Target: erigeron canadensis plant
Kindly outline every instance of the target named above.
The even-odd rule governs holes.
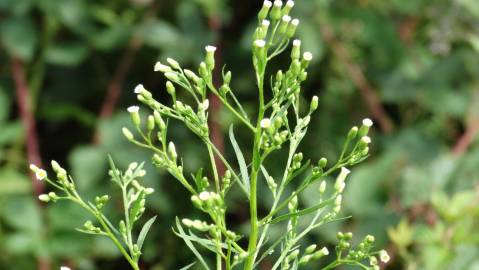
[[[249,270],[256,268],[266,258],[273,262],[271,269],[297,269],[306,264],[322,260],[331,253],[325,246],[312,245],[303,248],[300,241],[311,231],[325,224],[342,219],[338,214],[341,209],[342,197],[350,167],[363,161],[368,156],[371,139],[367,136],[373,121],[365,119],[360,127],[354,127],[347,133],[343,147],[338,159],[330,166],[325,157],[314,163],[305,159],[298,148],[307,131],[311,116],[318,106],[318,97],[314,96],[305,112],[300,106],[301,83],[307,78],[307,68],[313,56],[308,52],[301,53],[301,40],[293,40],[290,53],[291,63],[287,69],[267,74],[268,62],[289,48],[299,23],[299,19],[292,19],[289,14],[294,5],[294,1],[278,1],[265,1],[258,15],[258,24],[252,41],[252,57],[258,92],[258,109],[255,121],[245,111],[230,86],[232,75],[230,71],[222,70],[222,86],[216,87],[213,83],[213,72],[216,67],[214,46],[205,46],[206,55],[197,72],[184,68],[175,60],[168,58],[166,63],[156,63],[154,70],[163,73],[167,80],[166,89],[172,99],[172,105],[163,104],[154,99],[152,93],[139,84],[135,89],[138,100],[152,111],[146,119],[141,119],[138,105],[128,108],[137,136],[125,127],[122,131],[125,137],[134,144],[152,151],[152,162],[157,167],[166,170],[184,186],[191,195],[192,204],[208,216],[208,220],[177,219],[173,230],[193,252],[202,268],[209,269],[213,268],[197,247],[201,246],[215,255],[214,268],[218,270],[238,268]],[[105,235],[111,238],[134,269],[138,269],[138,261],[143,240],[154,219],[147,222],[135,245],[132,236],[132,222],[144,211],[144,199],[150,192],[133,179],[143,175],[136,165],[131,165],[125,174],[120,173],[112,162],[110,174],[123,191],[125,206],[125,221],[119,225],[118,232],[107,220],[100,210],[105,201],[99,196],[97,205],[84,202],[77,193],[73,182],[59,166],[53,163],[53,169],[58,175],[56,182],[46,178],[46,172],[34,167],[35,174],[66,193],[64,198],[51,193],[40,197],[44,201],[55,201],[61,198],[73,200],[88,210],[95,216],[101,227],[88,223],[83,232]],[[215,146],[210,139],[208,123],[209,94],[215,95],[221,102],[250,132],[252,143],[251,161],[247,161],[235,137],[232,124],[229,130],[229,137],[237,159],[230,161]],[[352,234],[339,232],[337,236],[339,241],[334,253],[336,257],[321,269],[333,269],[341,265],[351,265],[366,269],[379,269],[378,259],[386,263],[389,259],[386,251],[373,251],[374,237],[369,235],[354,247],[351,242]],[[204,175],[202,167],[189,176],[184,170],[183,162],[176,149],[174,142],[168,138],[168,124],[170,120],[181,122],[204,143],[211,167],[211,175]],[[249,204],[250,222],[249,235],[245,236],[231,229],[226,219],[228,193],[235,185],[239,186]],[[273,198],[268,213],[261,217],[258,212],[258,181],[265,181]],[[282,148],[287,148],[288,155],[281,173],[270,170],[264,163]],[[302,192],[319,182],[318,199],[314,206],[302,207],[298,199]],[[277,239],[270,239],[269,234],[272,226],[283,226],[285,232]],[[177,98],[177,87],[191,96],[194,104],[189,104]],[[215,160],[217,156],[227,169],[223,175],[219,174]],[[328,185],[325,178],[337,174],[335,183]],[[133,210],[139,201],[139,210],[132,215]],[[248,245],[242,245],[241,239],[247,238]],[[265,91],[270,91],[270,99],[266,100]],[[130,183],[133,191],[127,192]],[[193,263],[183,269],[191,267]]]
[[[90,213],[94,218],[94,220],[88,220],[83,224],[82,228],[76,228],[77,231],[87,234],[106,236],[112,241],[134,270],[139,270],[139,260],[141,253],[141,249],[147,234],[156,217],[153,217],[144,224],[139,234],[134,238],[133,230],[138,220],[143,214],[145,210],[145,203],[146,197],[155,191],[151,188],[147,188],[141,185],[138,180],[145,176],[146,172],[142,169],[143,165],[135,162],[131,163],[125,172],[118,170],[110,157],[110,168],[109,175],[111,179],[121,190],[124,215],[116,227],[103,212],[104,205],[110,200],[110,195],[102,195],[94,197],[94,202],[86,201],[78,192],[73,178],[56,161],[52,161],[51,165],[56,177],[54,179],[50,178],[45,170],[39,168],[33,164],[29,166],[39,181],[45,181],[62,193],[57,195],[54,191],[39,196],[39,200],[46,202],[56,202],[62,200],[66,200],[74,202]],[[60,270],[69,270],[69,268],[63,266]]]

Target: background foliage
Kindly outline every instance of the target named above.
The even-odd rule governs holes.
[[[298,35],[314,56],[306,91],[309,96],[319,94],[321,104],[303,149],[315,158],[334,158],[345,132],[362,118],[371,116],[377,124],[373,135],[372,158],[353,171],[345,200],[347,211],[354,217],[343,224],[335,224],[318,231],[310,241],[333,243],[336,237],[330,232],[340,227],[357,233],[359,237],[369,231],[378,236],[378,244],[386,247],[394,257],[387,269],[479,269],[479,149],[477,139],[479,122],[479,2],[471,0],[403,1],[357,0],[346,1],[298,0],[294,15],[302,20]],[[92,197],[112,188],[107,176],[107,154],[111,153],[119,166],[126,166],[130,161],[151,159],[146,152],[130,145],[119,132],[130,120],[124,109],[134,102],[133,87],[141,81],[159,98],[167,99],[163,79],[151,70],[155,61],[170,56],[189,66],[196,66],[202,57],[203,46],[213,43],[221,47],[220,61],[232,69],[234,90],[244,99],[252,102],[243,105],[254,111],[253,75],[249,47],[256,13],[261,1],[184,0],[130,0],[114,1],[62,0],[0,0],[0,269],[56,269],[60,263],[78,269],[117,269],[124,266],[117,252],[105,239],[86,237],[71,229],[81,225],[88,217],[76,208],[66,204],[44,206],[37,202],[35,194],[42,186],[33,186],[27,172],[28,163],[55,159],[66,165],[78,181],[82,193]],[[148,174],[145,180],[157,191],[150,199],[149,212],[160,215],[146,243],[144,269],[174,269],[188,264],[191,256],[170,230],[175,216],[194,215],[184,191],[163,172],[158,172],[146,162]],[[204,163],[202,150],[187,131],[178,127],[173,132],[188,167],[197,168]],[[217,130],[226,131],[232,116],[218,107],[214,115]],[[231,220],[241,226],[248,214],[246,209],[238,208]],[[315,200],[312,195],[301,198],[306,204]],[[229,155],[231,150],[227,144],[224,151]]]

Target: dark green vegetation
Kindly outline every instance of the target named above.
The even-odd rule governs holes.
[[[378,246],[387,246],[393,258],[387,269],[474,269],[478,264],[478,208],[479,151],[476,138],[479,122],[479,3],[473,0],[403,1],[358,0],[348,1],[303,0],[295,9],[295,17],[303,18],[298,34],[304,49],[312,52],[314,57],[305,91],[309,97],[319,95],[319,108],[301,150],[316,160],[323,155],[333,160],[349,127],[366,116],[374,119],[372,158],[354,170],[345,193],[345,209],[355,218],[317,232],[316,238],[334,243],[336,226],[364,235],[370,232],[377,236]],[[133,87],[141,81],[159,99],[168,100],[162,76],[151,71],[155,61],[169,55],[186,65],[196,66],[203,56],[199,53],[207,43],[227,47],[217,61],[233,63],[235,78],[232,87],[241,98],[252,100],[243,107],[254,109],[256,100],[249,48],[250,39],[260,2],[206,0],[200,1],[172,1],[0,0],[1,70],[0,75],[0,269],[49,269],[47,265],[69,264],[78,269],[124,269],[119,253],[103,238],[88,238],[70,229],[82,225],[89,217],[67,204],[42,206],[32,193],[39,193],[40,186],[32,187],[31,180],[26,177],[29,163],[57,159],[74,175],[81,190],[92,197],[113,188],[106,173],[108,167],[107,154],[111,154],[123,169],[133,160],[149,160],[149,154],[129,144],[119,132],[130,120],[124,109],[135,102]],[[146,162],[146,184],[156,189],[155,195],[150,197],[147,216],[159,215],[145,246],[144,267],[148,269],[176,269],[192,261],[190,253],[170,229],[176,215],[193,216],[198,213],[191,208],[183,190],[167,175],[154,169]],[[170,127],[189,169],[201,167],[206,161],[193,136],[185,129]],[[214,116],[216,127],[226,132],[232,115],[221,108]],[[248,213],[239,208],[236,214],[227,218],[241,226]],[[31,119],[36,123],[37,137],[31,128]],[[225,148],[226,155],[234,155],[233,149]],[[305,196],[300,198],[306,205],[311,197]],[[284,64],[280,58],[275,64]]]

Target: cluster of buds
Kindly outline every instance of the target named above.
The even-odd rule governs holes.
[[[281,130],[284,122],[282,117],[277,116],[272,120],[268,118],[265,118],[260,121],[260,126],[263,130],[261,138],[261,143],[260,147],[265,150],[268,151],[280,148],[283,143],[288,139],[289,132],[286,130]]]
[[[232,174],[230,170],[228,170],[230,169],[226,170],[224,175],[222,179],[222,184],[221,191],[223,198],[224,196],[231,186],[232,182]]]
[[[382,250],[378,252],[372,252],[371,250],[375,241],[375,237],[371,235],[367,235],[356,247],[352,247],[350,242],[353,236],[353,234],[349,232],[347,233],[338,232],[337,237],[339,242],[336,248],[338,252],[343,253],[348,252],[344,259],[355,261],[361,261],[365,259],[369,259],[370,266],[375,270],[379,269],[377,257],[374,255],[378,254],[381,261],[386,263],[390,260],[389,256],[385,250]]]
[[[290,38],[295,34],[296,29],[299,24],[299,19],[293,19],[289,16],[290,12],[294,6],[294,1],[288,0],[283,6],[283,2],[279,0],[272,2],[268,0],[263,2],[263,6],[258,14],[258,18],[263,26],[268,17],[274,23],[278,22],[280,26],[278,30],[280,34]]]
[[[193,228],[200,231],[208,231],[216,227],[214,226],[216,225],[206,223],[205,221],[197,220],[192,220],[185,218],[181,220],[183,221],[182,222],[186,227],[191,228]]]
[[[316,250],[317,245],[313,244],[306,248],[304,253],[302,257],[300,258],[299,263],[301,265],[307,264],[311,261],[320,259],[325,256],[329,255],[329,250],[325,247],[322,248],[318,250]]]
[[[303,158],[303,154],[300,152],[294,154],[292,160],[290,167],[288,168],[288,172],[291,173],[301,168],[301,166]]]
[[[54,192],[50,192],[46,194],[40,194],[38,197],[39,200],[45,202],[51,202],[49,201],[55,202],[59,199],[58,195]]]
[[[98,227],[94,225],[93,225],[92,221],[89,220],[84,223],[83,227],[86,232],[96,234],[101,234],[103,233],[101,229]]]
[[[197,195],[192,195],[191,199],[194,205],[199,209],[205,212],[209,213],[224,214],[225,208],[225,206],[223,200],[220,195],[214,192],[203,191]]]
[[[102,196],[96,196],[95,199],[95,205],[97,209],[99,209],[103,208],[105,204],[109,201],[110,197],[108,195],[104,195]]]
[[[266,182],[268,186],[268,187],[271,191],[274,196],[276,195],[277,185],[277,183],[276,182],[272,176],[268,176],[267,178],[266,176]]]
[[[327,164],[327,159],[323,157],[318,161],[318,165],[312,167],[312,175],[314,179],[318,179],[322,175]]]

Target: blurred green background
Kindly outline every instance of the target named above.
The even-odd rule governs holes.
[[[250,38],[256,22],[256,12],[263,2],[250,0],[0,0],[0,269],[17,270],[49,270],[66,264],[77,270],[128,269],[113,246],[105,238],[83,235],[73,230],[89,218],[81,209],[66,203],[42,205],[35,198],[44,188],[36,181],[32,182],[27,169],[29,163],[48,164],[52,158],[60,162],[71,172],[84,195],[89,197],[108,192],[117,195],[107,176],[107,154],[111,153],[120,167],[134,161],[147,161],[147,185],[155,188],[146,216],[159,215],[146,243],[143,269],[178,269],[192,261],[192,255],[170,229],[175,216],[191,217],[199,214],[191,206],[186,192],[167,174],[151,167],[148,153],[128,143],[119,130],[130,122],[124,108],[136,103],[132,88],[142,82],[160,101],[169,102],[164,90],[164,78],[152,70],[155,62],[171,56],[193,70],[202,59],[204,45],[214,44],[221,48],[217,61],[232,70],[234,90],[244,102],[244,106],[253,111],[256,103],[250,52]],[[475,0],[297,0],[293,15],[302,19],[297,35],[314,58],[304,90],[305,102],[313,95],[319,95],[320,105],[303,148],[306,155],[316,160],[323,156],[335,159],[348,129],[365,117],[374,118],[372,157],[353,170],[345,196],[345,214],[354,217],[317,231],[308,242],[334,244],[336,229],[353,231],[358,238],[368,233],[376,235],[379,247],[388,249],[393,259],[384,269],[479,270],[479,15],[479,1]],[[187,171],[205,166],[203,149],[189,132],[178,125],[170,133],[184,158]],[[241,197],[237,196],[229,219],[241,229],[249,214]],[[220,107],[212,106],[216,132],[226,131],[234,117]],[[287,65],[286,56],[272,63],[270,71]],[[303,204],[313,203],[315,191],[302,197]],[[232,151],[225,139],[225,153]],[[109,212],[118,213],[113,203]],[[220,144],[225,136],[214,139]]]

